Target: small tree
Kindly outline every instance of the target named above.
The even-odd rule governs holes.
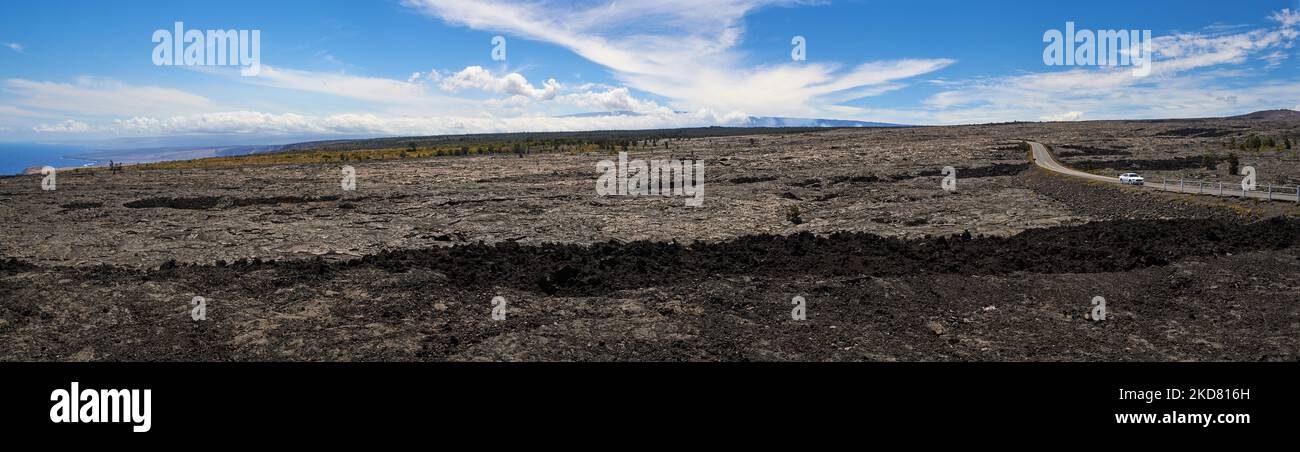
[[[1292,142],[1290,138],[1285,138],[1284,141],[1284,148],[1287,150],[1291,150],[1293,146]]]
[[[1257,136],[1252,135],[1245,141],[1244,145],[1244,149],[1258,149],[1263,145],[1263,141]]]
[[[1203,163],[1206,169],[1212,171],[1216,168],[1218,158],[1214,151],[1207,151],[1203,157]]]
[[[1239,159],[1236,153],[1229,153],[1227,159],[1228,161],[1230,174],[1235,175],[1239,174]]]

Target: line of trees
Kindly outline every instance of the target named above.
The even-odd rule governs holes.
[[[1252,134],[1240,143],[1234,138],[1230,139],[1229,148],[1245,151],[1256,151],[1264,149],[1292,150],[1295,143],[1291,137],[1284,137],[1279,140],[1272,136],[1264,137]]]

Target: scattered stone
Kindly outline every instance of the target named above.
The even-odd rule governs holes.
[[[930,321],[925,324],[926,328],[930,330],[934,334],[937,336],[941,336],[946,334],[946,330],[944,326],[938,322],[934,321]]]

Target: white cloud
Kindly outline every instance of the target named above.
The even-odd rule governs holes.
[[[631,111],[640,113],[672,111],[653,102],[635,98],[626,87],[610,88],[595,84],[585,84],[569,88],[550,78],[539,87],[517,72],[495,74],[480,66],[469,66],[461,70],[444,74],[435,69],[426,72],[416,71],[404,80],[285,69],[264,65],[260,77],[236,77],[234,70],[228,73],[231,79],[255,85],[312,92],[368,102],[408,116],[432,109],[454,116],[467,116],[488,112],[518,115],[533,113],[573,113],[572,108],[579,108],[578,112],[601,111]],[[442,94],[438,91],[449,93],[460,93],[471,90],[507,96],[499,99],[476,100]]]
[[[549,100],[555,97],[560,88],[560,84],[553,79],[547,80],[541,88],[536,87],[529,83],[525,77],[518,73],[513,72],[498,77],[480,66],[469,66],[461,71],[444,78],[440,84],[441,89],[453,92],[469,89],[476,89],[496,93],[525,96],[537,100]]]
[[[30,111],[25,109],[10,105],[6,105],[0,104],[0,117],[48,117],[50,116]]]
[[[377,77],[356,76],[343,73],[330,73],[284,69],[263,65],[261,73],[258,77],[239,77],[232,72],[232,78],[251,84],[326,94],[339,97],[389,105],[414,105],[438,103],[448,101],[444,97],[434,94],[424,85],[417,83]]]
[[[381,78],[285,69],[264,65],[259,77],[238,77],[238,71],[196,67],[196,71],[224,76],[239,83],[315,93],[362,101],[359,109],[345,109],[337,115],[317,110],[316,116],[251,112],[216,106],[208,98],[166,88],[134,86],[108,79],[82,77],[72,84],[15,79],[4,81],[4,89],[15,95],[14,105],[0,105],[0,119],[9,118],[7,123],[18,124],[33,119],[78,117],[78,124],[66,123],[42,124],[23,127],[41,133],[141,134],[196,133],[263,133],[376,134],[444,130],[457,133],[511,131],[505,125],[536,128],[520,130],[574,130],[573,125],[587,121],[596,126],[607,126],[596,119],[558,119],[552,123],[539,118],[595,111],[626,111],[659,115],[651,118],[613,120],[608,126],[624,123],[634,129],[641,121],[656,127],[676,125],[710,125],[690,115],[682,116],[654,102],[635,98],[627,88],[608,88],[595,84],[584,84],[568,90],[553,79],[538,87],[516,72],[498,76],[476,65],[446,76],[436,70],[414,73],[406,81]],[[454,91],[473,89],[509,95],[502,99],[477,100],[440,95],[439,87]],[[444,128],[409,119],[428,116],[427,111],[438,111],[437,120],[464,126]],[[393,127],[382,126],[381,121],[395,122]],[[517,121],[499,116],[518,116]]]
[[[1274,21],[1279,23],[1282,27],[1293,28],[1300,27],[1300,9],[1294,10],[1287,8],[1271,14],[1269,18]]]
[[[168,88],[130,85],[108,79],[82,77],[69,84],[10,79],[0,85],[13,99],[0,106],[0,119],[19,118],[4,124],[38,132],[131,135],[218,133],[354,135],[399,135],[649,128],[739,124],[749,115],[828,117],[917,124],[980,123],[1030,119],[1061,121],[1092,119],[1218,116],[1300,103],[1300,78],[1251,79],[1259,66],[1281,64],[1294,46],[1300,26],[1300,13],[1288,9],[1271,14],[1269,27],[1255,29],[1219,26],[1202,33],[1183,33],[1155,38],[1151,76],[1134,78],[1129,68],[1084,68],[962,80],[942,79],[923,81],[942,90],[911,110],[845,106],[846,102],[901,89],[918,77],[954,65],[954,60],[911,58],[853,64],[778,61],[754,65],[737,48],[744,35],[743,19],[758,8],[799,2],[774,0],[667,0],[656,2],[567,3],[550,0],[404,0],[404,4],[451,23],[560,45],[610,70],[618,84],[566,84],[550,78],[539,84],[518,72],[494,72],[477,65],[449,71],[418,71],[389,78],[263,66],[260,77],[241,77],[230,68],[191,68],[196,71],[223,75],[238,83],[319,94],[353,101],[296,109],[307,114],[282,113],[296,110],[262,103],[219,106],[202,96]],[[560,116],[595,111],[630,111],[637,115],[593,117]]]
[[[942,85],[945,90],[922,101],[925,108],[913,111],[876,112],[911,119],[905,122],[940,124],[997,122],[1038,118],[1045,120],[1064,120],[1066,112],[1078,113],[1080,118],[1099,119],[1207,117],[1230,115],[1249,110],[1272,109],[1300,101],[1300,81],[1290,80],[1241,82],[1255,74],[1242,66],[1255,58],[1270,63],[1278,59],[1273,53],[1293,47],[1300,27],[1300,14],[1285,10],[1272,16],[1278,27],[1236,31],[1231,33],[1185,33],[1155,37],[1152,44],[1153,58],[1149,77],[1136,77],[1128,67],[1077,68],[1068,70],[976,79]]]
[[[5,43],[4,46],[18,53],[25,53],[24,46],[18,43]]]
[[[1053,115],[1043,116],[1039,118],[1042,121],[1063,122],[1080,120],[1083,116],[1083,112],[1074,111]]]
[[[323,62],[327,64],[351,68],[355,68],[356,66],[349,63],[343,61],[331,53],[322,51],[316,53],[316,56]]]
[[[608,89],[602,92],[594,91],[586,91],[560,96],[558,101],[590,111],[616,112],[614,111],[641,113],[671,113],[671,110],[652,101],[641,100],[634,97],[626,87]]]
[[[62,122],[53,124],[40,124],[33,127],[33,131],[47,133],[84,133],[92,130],[88,124],[74,120],[66,120]]]
[[[103,116],[157,115],[189,114],[209,110],[212,104],[207,98],[175,89],[152,86],[131,85],[110,79],[83,76],[76,79],[74,83],[43,82],[21,79],[9,79],[3,82],[3,89],[17,97],[13,104],[32,110],[60,113],[66,115]]]
[[[877,94],[884,89],[863,89],[883,85],[897,90],[899,81],[940,69],[954,63],[946,59],[920,59],[866,63],[847,69],[833,64],[781,62],[756,67],[744,65],[738,47],[744,32],[743,17],[762,7],[809,3],[790,0],[668,0],[652,2],[617,2],[573,4],[550,1],[496,0],[406,0],[402,3],[446,22],[481,30],[506,33],[562,46],[593,62],[609,68],[627,87],[667,98],[678,109],[742,110],[756,115],[814,115],[842,110],[835,105],[854,98]]]
[[[1276,68],[1281,66],[1289,57],[1289,55],[1281,51],[1276,51],[1259,57],[1259,59],[1266,61],[1269,68]]]

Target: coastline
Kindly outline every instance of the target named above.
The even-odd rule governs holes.
[[[94,162],[80,166],[65,166],[67,167],[54,166],[55,170],[59,172],[71,171],[81,169],[98,168],[107,166],[103,162],[95,161]],[[10,174],[0,175],[0,177],[7,176],[39,175],[44,167],[44,166],[35,166],[26,168],[21,172],[17,174]]]

